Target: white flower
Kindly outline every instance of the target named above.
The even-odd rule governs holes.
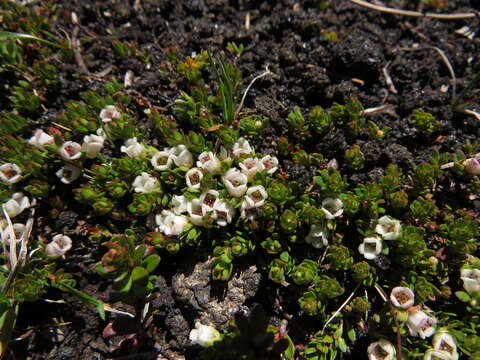
[[[71,164],[65,164],[61,169],[56,172],[56,176],[59,178],[62,183],[66,184],[70,184],[76,180],[77,180],[81,173],[81,169]]]
[[[401,226],[400,221],[391,217],[387,216],[382,216],[378,221],[378,223],[375,228],[375,231],[380,235],[381,235],[384,240],[396,240],[400,237],[401,233]]]
[[[343,201],[337,198],[327,198],[322,201],[322,206],[321,210],[322,210],[325,216],[325,218],[330,220],[340,216],[343,214]]]
[[[155,220],[159,230],[168,236],[176,236],[181,234],[185,229],[185,227],[188,223],[188,219],[184,216],[179,215],[175,215],[172,211],[167,210],[163,210],[161,213],[156,215]]]
[[[226,202],[222,200],[218,201],[214,209],[214,213],[213,217],[216,221],[218,225],[222,226],[226,226],[227,224],[231,223],[233,218],[235,215],[236,209]]]
[[[187,212],[187,206],[188,202],[186,199],[183,195],[173,195],[171,203],[173,212],[177,215],[179,215],[185,212]]]
[[[364,238],[363,243],[359,245],[358,251],[359,249],[359,251],[366,259],[371,260],[375,258],[381,253],[382,249],[382,242],[380,238],[376,237],[367,237],[369,238]]]
[[[17,242],[21,240],[25,232],[26,228],[26,226],[22,223],[14,223],[12,227]],[[1,221],[0,224],[0,228],[3,232],[7,234],[6,238],[4,239],[8,245],[10,243],[12,235],[10,230],[12,229],[7,225],[6,221]]]
[[[175,164],[176,165],[180,167],[180,166],[191,167],[193,164],[193,159],[192,155],[185,145],[179,145],[175,147],[174,146],[172,153],[172,159]]]
[[[21,170],[18,166],[18,165],[11,163],[6,163],[0,166],[0,179],[4,182],[8,184],[13,184],[21,180]]]
[[[173,163],[172,148],[166,148],[162,151],[160,151],[154,154],[151,159],[151,163],[154,168],[159,171],[163,171],[167,170],[171,168]]]
[[[9,216],[11,218],[12,218],[22,213],[26,208],[30,207],[30,203],[29,199],[20,192],[18,192],[13,194],[11,199],[9,200],[3,205],[5,210]]]
[[[63,160],[70,161],[78,159],[81,157],[81,145],[78,143],[71,141],[67,141],[59,148],[59,153]]]
[[[220,334],[214,327],[210,326],[203,325],[199,322],[195,322],[195,329],[190,330],[189,338],[192,344],[197,344],[203,347],[210,347],[213,343],[221,338]]]
[[[201,203],[203,211],[203,213],[212,212],[215,208],[217,204],[219,201],[219,192],[215,190],[209,190],[202,193],[199,199]]]
[[[82,149],[86,154],[87,157],[92,159],[96,157],[96,155],[100,152],[103,147],[104,143],[104,138],[101,136],[93,134],[89,135],[85,135],[83,140]]]
[[[456,342],[452,335],[445,329],[440,329],[435,335],[432,342],[434,349],[446,352],[450,355],[450,359],[454,360],[458,360],[459,355],[457,351],[457,347]]]
[[[305,242],[311,245],[315,248],[321,248],[328,245],[329,230],[322,224],[318,223],[311,225],[309,233],[305,238]]]
[[[243,162],[239,163],[239,167],[240,167],[242,172],[246,175],[249,180],[252,180],[255,176],[257,172],[265,170],[264,169],[264,167],[260,159],[256,158],[248,158],[243,161]]]
[[[394,287],[391,292],[390,299],[393,305],[400,308],[405,309],[407,309],[414,304],[414,294],[412,290],[406,287]]]
[[[480,293],[480,269],[461,269],[461,279],[463,282],[463,286],[466,292],[470,294]]]
[[[220,166],[220,162],[217,157],[212,153],[214,152],[204,152],[199,155],[199,157],[197,163],[196,162],[197,167],[201,168],[211,173],[212,173],[216,172],[219,168]]]
[[[431,336],[435,333],[435,329],[433,325],[437,323],[436,319],[425,314],[422,310],[416,310],[416,309],[408,313],[407,325],[409,332],[411,336],[418,336],[422,339],[424,339]]]
[[[255,218],[258,214],[257,209],[256,207],[251,207],[245,199],[241,204],[240,209],[240,218],[245,218],[251,221],[255,219]]]
[[[109,105],[102,109],[99,115],[100,119],[105,123],[111,122],[114,119],[118,119],[122,118],[120,113],[116,108],[116,107],[112,105]]]
[[[394,360],[396,356],[396,350],[393,344],[386,340],[380,338],[380,340],[370,344],[367,349],[368,357],[369,360]]]
[[[233,144],[232,149],[232,154],[236,157],[238,157],[243,154],[249,155],[247,154],[253,154],[253,150],[250,145],[248,141],[242,137],[238,139],[238,141]]]
[[[187,203],[187,211],[189,215],[190,219],[190,220],[194,225],[201,226],[204,224],[203,219],[203,217],[205,214],[203,210],[201,201],[198,199],[193,199]]]
[[[54,144],[54,137],[46,133],[41,129],[38,129],[33,132],[33,136],[28,140],[28,143],[38,148],[44,150],[43,146],[46,144]]]
[[[451,360],[454,358],[447,352],[435,349],[430,349],[425,352],[423,360]]]
[[[186,183],[189,188],[194,189],[199,189],[201,186],[201,182],[204,176],[202,171],[198,168],[190,168],[186,173]]]
[[[265,170],[267,170],[268,175],[269,174],[272,174],[276,172],[278,169],[278,165],[279,163],[277,158],[269,155],[267,155],[261,159],[261,162]]]
[[[67,251],[71,249],[72,245],[71,238],[65,235],[61,234],[55,235],[50,243],[45,246],[45,251],[48,257],[56,258],[59,257],[64,256]]]
[[[145,172],[142,172],[141,175],[137,176],[134,181],[132,185],[134,187],[134,191],[138,193],[149,193],[154,191],[160,188],[160,185],[157,179],[153,176]]]
[[[101,127],[97,129],[96,134],[101,137],[105,139],[106,138],[106,134],[103,128],[101,128]]]
[[[246,193],[247,189],[247,184],[248,180],[247,176],[235,168],[230,168],[224,175],[222,179],[225,186],[227,190],[230,195],[236,197],[240,197]]]
[[[122,152],[126,153],[129,157],[133,158],[137,158],[140,157],[145,148],[144,147],[141,143],[138,143],[137,139],[138,138],[134,137],[125,141],[124,145],[120,148],[121,152]]]
[[[480,153],[477,153],[473,158],[469,158],[463,161],[463,163],[465,170],[468,174],[475,175],[480,175]]]
[[[217,157],[220,161],[231,160],[229,152],[224,146],[220,146],[219,152],[218,152]]]
[[[247,203],[249,207],[262,207],[265,203],[265,201],[268,197],[267,193],[264,187],[260,185],[258,185],[248,188],[248,189],[245,196],[245,200]]]

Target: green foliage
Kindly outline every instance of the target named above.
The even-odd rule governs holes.
[[[408,121],[410,125],[414,127],[423,134],[428,135],[432,134],[436,131],[441,127],[441,123],[437,122],[434,116],[430,113],[422,111],[418,109],[414,109]]]
[[[365,159],[365,158],[359,146],[355,144],[351,147],[345,151],[345,160],[348,167],[354,170],[360,170],[364,167]]]
[[[342,176],[338,170],[331,168],[319,171],[319,175],[314,178],[315,183],[321,192],[326,197],[330,196],[334,197],[338,194],[342,193],[348,186],[345,176]]]
[[[316,276],[318,271],[318,264],[314,261],[309,259],[305,259],[298,265],[294,269],[292,275],[293,280],[297,285],[306,286],[312,283]]]
[[[352,257],[348,248],[342,245],[331,245],[328,252],[327,257],[330,262],[331,269],[335,271],[339,271],[341,270],[346,271],[352,266],[354,261]]]
[[[323,134],[327,132],[333,128],[333,123],[329,113],[319,106],[314,106],[310,111],[307,118],[309,127],[319,134]]]
[[[419,197],[410,204],[410,212],[412,217],[416,219],[421,223],[424,223],[428,219],[436,216],[438,209],[436,205],[434,200],[430,198]]]

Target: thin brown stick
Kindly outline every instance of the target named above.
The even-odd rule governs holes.
[[[399,15],[415,17],[421,17],[438,19],[449,20],[457,20],[478,17],[479,13],[475,12],[463,13],[448,14],[440,13],[434,13],[428,12],[424,13],[415,11],[398,9],[384,6],[375,5],[363,0],[349,0],[358,5],[366,7],[381,12]]]
[[[81,54],[81,49],[80,42],[77,37],[79,32],[79,27],[75,25],[71,38],[72,47],[77,64],[82,71],[84,73],[89,75],[91,74],[87,67],[83,58]]]

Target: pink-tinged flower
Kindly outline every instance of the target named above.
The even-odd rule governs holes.
[[[343,214],[343,201],[337,198],[327,198],[322,201],[322,206],[321,210],[322,210],[325,216],[325,218],[330,220],[340,216]]]
[[[201,182],[204,176],[202,171],[198,168],[190,168],[186,173],[185,178],[186,176],[186,181],[187,187],[191,188],[192,189],[200,189],[201,185]]]
[[[359,245],[358,251],[367,259],[369,260],[373,260],[375,258],[381,253],[382,249],[382,242],[380,238],[376,237],[366,237],[368,238],[364,238],[363,243]]]
[[[66,184],[70,184],[76,180],[77,180],[81,173],[81,169],[71,164],[65,164],[61,169],[56,172],[56,176],[59,178],[62,183]]]
[[[101,136],[92,134],[90,135],[86,135],[83,140],[82,149],[86,154],[87,157],[91,159],[95,158],[98,153],[100,152],[103,147],[104,143],[104,138]]]
[[[59,153],[62,158],[63,159],[67,161],[72,161],[80,158],[81,156],[81,145],[78,143],[71,141],[67,141],[61,147],[60,146]]]
[[[464,168],[465,172],[466,172],[471,175],[480,175],[480,153],[477,153],[473,158],[469,158],[463,161]]]
[[[277,158],[269,155],[267,155],[261,159],[261,162],[264,168],[267,172],[268,174],[272,174],[276,172],[278,169],[279,162]]]
[[[239,167],[241,168],[242,173],[243,173],[247,176],[248,180],[252,180],[255,176],[257,172],[262,171],[264,170],[264,166],[260,160],[261,159],[255,158],[248,158],[243,161],[243,162],[239,163]]]
[[[435,329],[434,325],[438,322],[435,318],[429,316],[422,311],[417,309],[413,309],[415,310],[409,312],[407,322],[407,326],[409,330],[410,336],[419,336],[422,340],[431,336],[435,333]]]
[[[29,144],[43,150],[43,146],[47,144],[54,144],[54,137],[46,133],[41,129],[38,129],[33,132],[33,135],[28,141]]]
[[[3,205],[4,210],[6,211],[10,218],[12,218],[22,213],[26,208],[30,207],[30,202],[27,196],[24,196],[22,192],[18,192],[13,194],[11,199],[10,199],[5,203]]]
[[[112,105],[109,105],[102,109],[99,115],[100,119],[105,123],[111,122],[114,119],[118,119],[122,118],[120,113],[116,108],[116,107]]]
[[[230,195],[236,197],[240,197],[244,195],[247,190],[247,184],[248,180],[247,176],[235,168],[230,168],[224,175],[222,179],[225,186],[227,190]]]
[[[380,338],[380,340],[370,344],[367,349],[368,357],[369,360],[394,360],[396,356],[396,350],[393,344],[386,340]]]
[[[204,152],[199,155],[197,163],[196,162],[197,167],[201,168],[211,173],[213,173],[219,170],[220,166],[220,162],[218,158],[212,153],[214,152]]]
[[[248,205],[250,207],[256,207],[254,208],[262,207],[265,203],[265,202],[268,197],[268,195],[264,187],[260,185],[255,186],[251,187],[247,190],[245,197],[245,201]]]
[[[46,245],[45,250],[47,256],[53,258],[57,258],[65,255],[66,252],[71,249],[72,245],[72,241],[70,237],[62,234],[57,234],[59,235],[55,235],[50,243]]]
[[[6,163],[0,166],[0,179],[5,183],[10,185],[15,183],[21,180],[21,169],[16,164],[10,163]]]
[[[414,294],[412,290],[406,287],[395,287],[394,289],[393,287],[390,297],[390,299],[393,305],[400,308],[404,309],[408,309],[410,307],[414,304]]]

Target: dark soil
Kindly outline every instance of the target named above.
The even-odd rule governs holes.
[[[90,73],[98,73],[110,68],[110,74],[121,80],[129,69],[134,73],[133,88],[155,106],[170,109],[182,86],[181,82],[172,82],[167,73],[157,71],[168,65],[167,54],[174,50],[182,57],[204,49],[219,53],[232,41],[245,46],[244,54],[237,60],[246,83],[268,65],[273,74],[256,82],[247,96],[244,111],[264,115],[271,120],[265,137],[252,140],[258,152],[272,153],[277,138],[287,134],[286,116],[296,104],[305,110],[317,105],[327,108],[335,102],[343,104],[352,96],[357,96],[365,108],[392,105],[391,111],[371,116],[379,125],[392,127],[387,140],[380,145],[361,137],[353,141],[361,145],[366,158],[365,170],[354,175],[344,168],[341,173],[350,174],[352,184],[379,179],[387,163],[395,162],[405,169],[426,159],[434,150],[453,152],[468,140],[473,141],[480,135],[478,120],[451,111],[452,81],[446,65],[432,46],[444,51],[456,74],[457,94],[480,70],[480,37],[470,39],[454,32],[466,24],[474,31],[479,29],[479,19],[447,21],[389,15],[362,8],[345,0],[332,0],[329,9],[323,12],[296,1],[191,0],[183,1],[151,0],[135,1],[65,0],[53,2],[64,8],[64,18],[56,27],[71,34],[75,26],[71,21],[71,13],[75,12],[81,25],[78,38],[83,39],[81,54]],[[221,329],[235,311],[247,311],[251,304],[260,303],[276,323],[298,310],[297,305],[288,301],[295,289],[274,287],[255,270],[256,259],[249,259],[227,285],[210,284],[206,256],[184,251],[180,256],[162,260],[157,290],[161,295],[150,304],[156,313],[148,329],[155,335],[156,344],[129,359],[156,359],[158,350],[165,359],[194,359],[198,349],[182,350],[189,344],[188,334],[196,319],[209,319]],[[26,335],[12,344],[10,359],[123,359],[127,349],[117,347],[121,330],[109,340],[101,336],[105,326],[96,313],[73,297],[54,291],[43,298],[63,299],[65,304],[41,302],[22,306],[15,336]],[[65,271],[75,274],[79,289],[110,304],[116,309],[131,312],[129,308],[110,300],[108,282],[99,277],[91,268],[103,253],[91,251],[92,244],[82,236],[82,215],[64,211],[49,226],[58,231],[63,231],[83,245],[65,262]],[[38,124],[48,124],[70,99],[78,99],[81,92],[99,87],[102,81],[77,76],[81,71],[76,62],[61,65],[60,84]],[[339,132],[332,132],[307,146],[329,159],[341,159],[344,151],[354,143]],[[431,136],[423,136],[410,127],[406,121],[412,110],[418,108],[431,112],[444,126]],[[115,39],[135,42],[151,59],[150,69],[136,58],[113,56],[109,44]],[[309,183],[316,169],[284,162],[283,169],[301,184]],[[312,320],[297,316],[290,320],[289,329],[299,344]],[[479,2],[472,0],[457,0],[450,3],[442,12],[462,12],[480,9]],[[366,340],[361,338],[352,359],[363,359]],[[180,261],[186,256],[197,259],[197,266],[187,269]],[[413,8],[406,0],[387,1],[390,6]],[[383,68],[387,69],[397,93],[387,86]],[[338,41],[328,40],[329,31],[338,34]],[[247,14],[251,24],[249,29],[244,28]],[[123,318],[114,314],[108,320]]]

